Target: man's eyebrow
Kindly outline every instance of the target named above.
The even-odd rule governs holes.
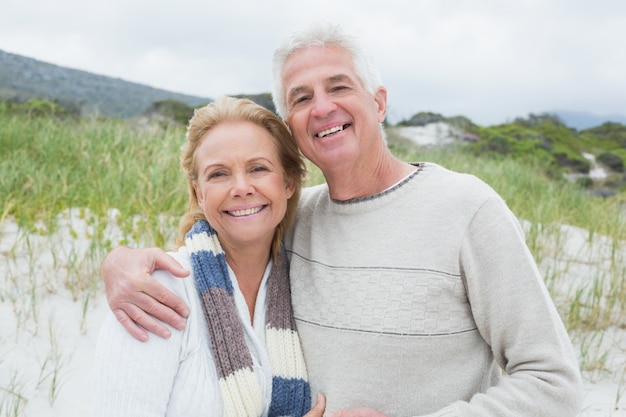
[[[290,90],[289,91],[287,96],[288,100],[290,100],[294,98],[296,96],[301,94],[308,89],[305,88],[307,87],[301,86],[297,87],[296,87]]]
[[[327,78],[327,82],[353,82],[352,78],[344,74],[336,74],[338,75],[334,75]]]

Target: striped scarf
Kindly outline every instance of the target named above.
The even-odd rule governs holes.
[[[224,417],[261,416],[264,404],[259,383],[254,372],[253,361],[244,338],[244,332],[235,304],[233,289],[224,254],[215,231],[206,220],[199,220],[186,235],[186,246],[190,255],[193,272],[209,330],[209,334],[224,405]],[[310,389],[303,355],[292,312],[288,271],[289,266],[285,254],[282,250],[279,258],[273,265],[269,277],[266,304],[266,345],[272,368],[272,395],[268,416],[303,416],[310,408]]]

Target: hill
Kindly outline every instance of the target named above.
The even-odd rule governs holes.
[[[605,115],[601,116],[584,112],[578,112],[563,110],[555,110],[550,113],[555,114],[569,127],[579,130],[579,131],[596,127],[608,122],[617,123],[626,125],[626,117],[615,114],[613,115]]]
[[[154,103],[163,101],[170,102],[175,101],[194,107],[211,102],[211,98],[201,97],[182,94],[155,88],[145,85],[124,80],[60,66],[0,50],[0,100],[5,100],[21,102],[34,98],[48,99],[82,115],[95,115],[123,118],[131,118],[147,112],[154,112]],[[606,116],[599,116],[588,113],[554,110],[552,114],[558,116],[564,124],[579,131],[602,125],[608,121],[626,125],[626,118],[618,115]],[[246,97],[275,112],[270,93],[255,95],[236,95],[240,97]]]
[[[0,50],[0,100],[24,101],[33,98],[43,98],[54,101],[66,108],[72,109],[82,115],[96,115],[123,118],[130,118],[140,115],[156,101],[167,100],[175,100],[191,106],[198,106],[212,101],[211,99],[176,93],[120,79],[63,67]]]
[[[564,173],[602,196],[613,195],[626,187],[626,124],[607,122],[603,123],[584,114],[563,112],[552,114],[529,115],[501,125],[482,127],[463,116],[447,117],[432,112],[421,112],[395,125],[415,141],[416,130],[410,127],[428,126],[442,131],[437,133],[429,132],[426,139],[431,140],[443,132],[467,143],[470,151],[476,154],[495,157],[502,156],[543,161],[548,172],[552,176]],[[207,98],[185,95],[119,79],[62,67],[0,50],[0,102],[19,103],[32,99],[44,99],[56,103],[73,114],[123,118],[142,116],[152,119],[187,123],[195,108],[213,100]],[[235,96],[248,98],[275,112],[270,93]],[[588,178],[600,170],[607,171],[600,179]],[[594,120],[599,123],[593,128],[580,128],[590,125]],[[32,109],[40,104],[36,103],[26,109]],[[8,104],[15,107],[21,104]]]
[[[626,125],[608,122],[596,127],[579,131],[566,125],[556,114],[531,114],[524,118],[517,118],[512,122],[499,125],[484,127],[476,125],[470,120],[462,116],[448,117],[432,112],[416,113],[412,118],[400,122],[394,131],[399,135],[421,146],[435,146],[463,143],[469,152],[482,157],[501,158],[505,157],[530,161],[537,161],[548,176],[555,177],[563,175],[587,188],[595,195],[605,197],[614,195],[626,189]]]

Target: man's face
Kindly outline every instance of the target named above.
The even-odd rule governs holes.
[[[363,158],[377,152],[384,142],[378,125],[384,120],[386,108],[386,90],[380,87],[374,96],[367,91],[356,73],[349,53],[336,45],[326,47],[310,47],[297,52],[288,59],[282,73],[283,86],[286,95],[287,113],[286,121],[298,145],[305,156],[319,167],[326,174],[340,168],[343,164],[355,164],[363,162]]]

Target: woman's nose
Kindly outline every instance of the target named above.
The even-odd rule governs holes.
[[[254,191],[254,187],[248,176],[243,174],[233,175],[233,185],[230,193],[234,196],[242,197],[251,195]]]

